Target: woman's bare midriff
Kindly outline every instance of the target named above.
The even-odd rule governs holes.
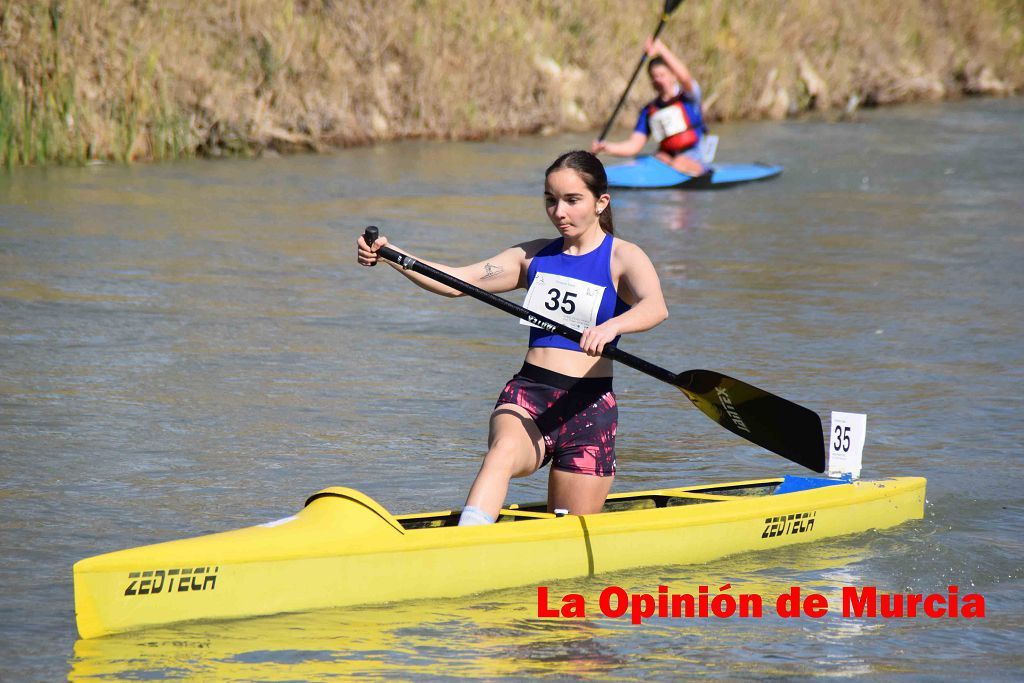
[[[609,377],[613,375],[613,362],[607,358],[590,356],[582,352],[550,347],[539,347],[529,349],[525,359],[527,363],[565,375],[576,377]]]

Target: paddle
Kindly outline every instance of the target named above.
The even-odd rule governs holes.
[[[607,344],[602,355],[676,387],[702,412],[723,427],[751,442],[816,472],[825,472],[825,457],[823,427],[820,417],[813,411],[741,381],[713,371],[703,370],[689,370],[676,374]],[[582,336],[580,332],[534,313],[525,308],[450,275],[385,246],[376,253],[383,258],[509,313],[548,331],[579,342]],[[371,246],[380,234],[377,226],[368,226],[362,237]]]
[[[598,138],[598,140],[603,141],[611,128],[615,119],[624,103],[631,88],[648,57],[648,55],[644,52],[625,89],[612,114]],[[671,14],[684,0],[665,0],[664,10],[657,28],[653,35],[652,40],[656,40],[669,18]]]

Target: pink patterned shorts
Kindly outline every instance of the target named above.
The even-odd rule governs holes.
[[[614,476],[616,470],[615,443],[618,413],[611,377],[593,378],[581,378],[571,377],[529,364],[524,364],[523,368],[507,383],[496,404],[496,408],[504,404],[513,404],[523,407],[533,419],[543,436],[545,444],[545,457],[541,467],[552,461],[555,469],[597,476]]]

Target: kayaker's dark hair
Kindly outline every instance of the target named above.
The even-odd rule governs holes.
[[[545,178],[555,171],[565,169],[570,169],[576,172],[596,199],[608,193],[608,185],[607,176],[603,165],[597,157],[589,152],[581,150],[574,150],[561,155],[548,167],[545,173]],[[614,235],[614,230],[611,203],[599,214],[599,225],[608,235]]]
[[[662,57],[658,56],[653,58],[648,61],[647,66],[647,72],[649,76],[655,66],[664,66],[668,68],[666,61]]]

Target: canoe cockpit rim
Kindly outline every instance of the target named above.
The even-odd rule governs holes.
[[[608,496],[604,508],[598,515],[614,515],[620,512],[738,501],[754,497],[771,496],[788,480],[786,476],[741,481],[615,493]],[[373,498],[359,491],[346,487],[329,487],[310,496],[305,503],[307,507],[315,501],[325,498],[339,498],[355,504],[373,513],[400,534],[441,527],[454,527],[458,525],[459,511],[453,509],[397,515],[393,515]],[[519,521],[557,519],[557,515],[548,512],[546,502],[537,501],[523,504],[513,503],[500,510],[498,521],[504,523]],[[825,482],[828,487],[850,482],[820,478],[807,480]]]
[[[735,482],[615,493],[608,496],[605,510],[597,514],[611,514],[636,508],[636,503],[645,502],[642,506],[659,508],[669,506],[733,501],[752,495],[769,495],[784,479],[776,477]],[[307,507],[316,501],[325,498],[338,498],[352,502],[370,511],[401,534],[430,527],[445,526],[456,526],[459,511],[449,510],[393,515],[373,498],[357,490],[346,487],[337,486],[324,489],[310,496],[304,503]],[[556,519],[557,515],[547,512],[545,502],[513,503],[502,509],[499,514],[499,522]]]

